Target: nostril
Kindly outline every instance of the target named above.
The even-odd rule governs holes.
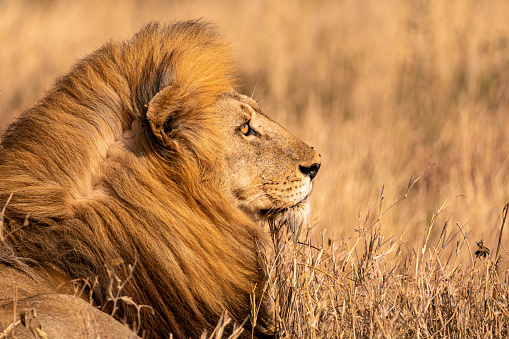
[[[317,173],[320,168],[320,163],[313,163],[312,165],[308,167],[304,166],[299,166],[300,171],[304,174],[309,176],[312,181],[317,174]]]

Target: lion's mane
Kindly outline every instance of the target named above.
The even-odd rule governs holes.
[[[241,323],[250,313],[250,295],[255,285],[261,286],[263,278],[259,263],[257,245],[262,236],[254,223],[228,201],[216,186],[222,145],[214,128],[219,123],[211,111],[217,97],[232,88],[234,75],[229,47],[219,37],[214,27],[201,21],[188,21],[163,27],[151,23],[128,42],[110,43],[77,63],[67,75],[57,80],[52,89],[37,105],[23,113],[5,132],[0,145],[0,207],[12,196],[5,213],[6,241],[18,257],[28,259],[23,263],[34,268],[50,268],[63,272],[69,279],[98,277],[101,287],[92,292],[98,305],[107,304],[106,286],[109,282],[106,265],[120,258],[127,263],[137,262],[133,278],[122,291],[137,303],[153,306],[156,316],[145,315],[144,329],[152,336],[167,337],[170,332],[179,337],[198,336],[204,329],[213,327],[224,309]],[[174,147],[164,147],[149,127],[147,111],[160,109],[150,106],[154,96],[169,85],[173,94],[164,100],[174,113],[165,126],[175,143]],[[128,274],[125,268],[119,274],[122,279]],[[3,260],[4,264],[14,265],[12,260]],[[127,307],[121,315],[130,317]]]

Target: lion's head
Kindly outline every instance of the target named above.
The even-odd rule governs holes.
[[[180,337],[198,336],[204,328],[212,328],[225,309],[240,323],[250,315],[252,292],[259,301],[264,278],[258,256],[265,237],[260,224],[267,220],[305,222],[309,212],[308,196],[321,162],[318,154],[263,114],[254,100],[233,91],[233,69],[228,46],[219,39],[213,27],[200,21],[190,21],[161,28],[154,24],[144,29],[131,41],[107,45],[78,63],[69,74],[59,79],[52,90],[33,108],[25,112],[3,135],[0,151],[0,208],[13,194],[5,211],[6,238],[1,253],[14,252],[19,261],[0,257],[0,263],[25,270],[30,267],[41,276],[56,273],[70,279],[99,277],[100,285],[90,292],[106,313],[111,309],[108,292],[109,277],[106,265],[120,258],[127,263],[137,262],[133,276],[122,292],[138,303],[152,306],[156,316],[146,315],[144,329],[151,335],[161,337],[171,332]],[[133,312],[126,306],[116,314],[129,319]],[[261,306],[259,324],[263,327],[269,317]],[[119,274],[124,280],[130,272],[125,270]]]
[[[216,110],[223,116],[224,122],[220,128],[225,147],[223,166],[224,171],[223,182],[224,190],[229,194],[231,201],[254,220],[278,219],[280,221],[294,219],[304,224],[309,213],[309,203],[308,198],[312,188],[312,181],[320,167],[320,155],[310,147],[293,136],[286,130],[263,113],[258,105],[253,99],[232,91],[221,96],[215,104]]]
[[[320,167],[320,155],[310,147],[295,137],[263,113],[254,99],[231,90],[219,96],[213,107],[212,113],[218,123],[214,128],[221,143],[217,161],[214,165],[214,171],[219,174],[218,185],[234,205],[238,207],[254,221],[264,221],[277,218],[280,222],[291,218],[304,224],[309,213],[309,203],[308,198],[312,188],[312,181]],[[152,100],[147,115],[150,126],[160,142],[170,148],[178,146],[178,128],[185,128],[185,122],[179,122],[174,119],[173,107],[166,110],[164,101],[173,95],[173,88],[168,87],[156,95]]]

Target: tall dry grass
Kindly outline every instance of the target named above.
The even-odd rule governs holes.
[[[283,295],[293,287],[305,296],[283,323],[292,325],[291,317],[302,317],[315,329],[329,322],[338,325],[346,336],[398,337],[483,336],[487,333],[500,337],[507,332],[507,259],[509,231],[502,235],[500,259],[475,259],[476,244],[480,239],[492,253],[496,250],[504,205],[509,201],[509,121],[506,117],[509,107],[509,3],[505,1],[423,0],[358,1],[354,0],[292,1],[125,1],[121,4],[99,1],[22,1],[0,0],[0,129],[42,95],[55,77],[64,73],[73,62],[107,41],[127,38],[147,22],[205,17],[217,23],[227,39],[232,41],[244,80],[242,91],[256,96],[265,112],[320,151],[323,161],[312,196],[317,225],[310,235],[313,247],[332,239],[340,249],[326,254],[307,245],[281,252],[281,268],[290,279],[271,287]],[[411,193],[378,219],[377,215],[406,192],[408,180],[435,163],[415,184]],[[497,262],[498,275],[494,275],[490,262]],[[384,243],[385,239],[397,240],[396,244]],[[296,255],[305,260],[297,265]],[[329,293],[339,287],[335,296]]]
[[[459,257],[464,248],[469,248],[463,229],[450,224],[440,227],[440,235],[437,242],[433,243],[428,236],[433,228],[438,227],[433,217],[424,234],[424,241],[419,251],[411,253],[404,251],[401,239],[384,237],[379,219],[372,223],[368,222],[359,225],[357,238],[340,242],[337,248],[323,243],[318,246],[290,240],[293,236],[284,229],[276,234],[276,259],[270,263],[270,296],[275,304],[276,338],[507,338],[509,334],[509,279],[501,277],[499,262],[490,262],[490,256],[480,243],[470,265],[459,265]],[[443,205],[434,213],[435,217],[443,212]],[[423,256],[429,250],[430,257]],[[462,236],[455,236],[458,231]]]

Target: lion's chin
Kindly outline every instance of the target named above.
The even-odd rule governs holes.
[[[276,212],[265,213],[264,216],[271,226],[277,229],[280,229],[285,226],[294,234],[299,234],[303,226],[307,226],[310,213],[311,209],[308,197],[306,197],[296,204],[292,206]]]

